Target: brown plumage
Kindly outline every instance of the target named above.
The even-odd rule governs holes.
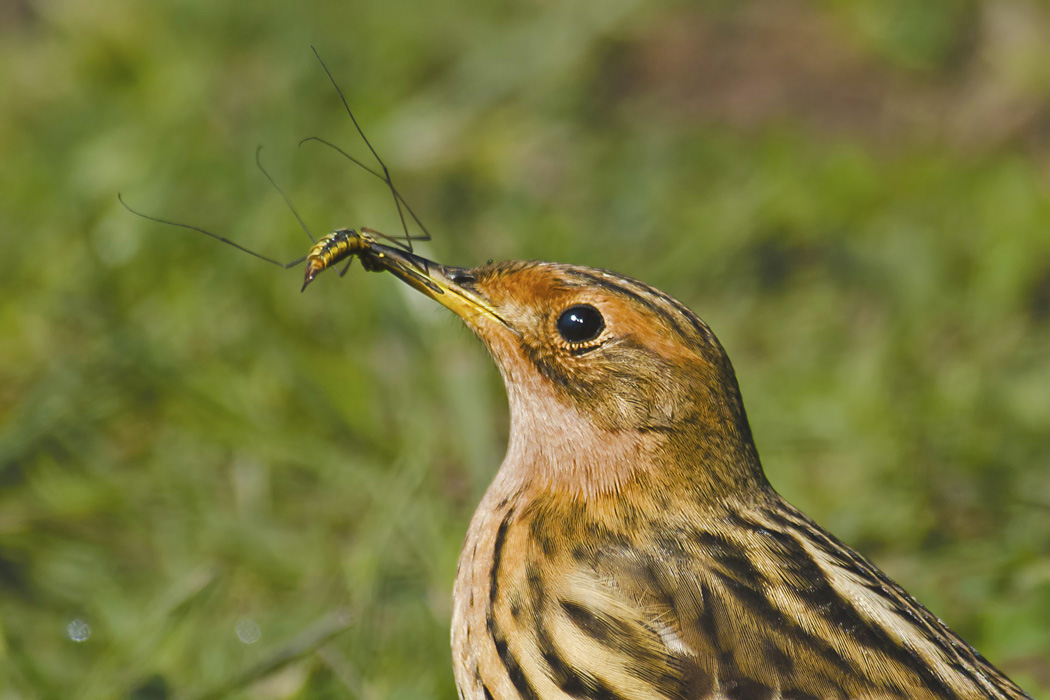
[[[766,481],[755,449],[732,365],[710,329],[681,303],[642,283],[607,271],[541,262],[496,263],[470,270],[442,266],[378,244],[360,255],[370,269],[386,269],[456,312],[486,344],[506,383],[512,417],[508,453],[469,527],[455,583],[452,639],[455,679],[463,700],[590,700],[960,699],[1029,697],[884,573],[782,499]]]

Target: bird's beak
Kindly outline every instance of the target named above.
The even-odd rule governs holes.
[[[472,328],[477,329],[479,318],[487,318],[516,333],[512,325],[503,318],[492,304],[474,289],[477,279],[473,271],[467,268],[445,266],[404,250],[374,243],[360,255],[363,266],[369,271],[388,271],[406,283],[450,309]]]

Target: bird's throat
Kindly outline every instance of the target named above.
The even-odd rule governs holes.
[[[661,435],[630,430],[610,430],[603,428],[576,406],[565,401],[548,380],[529,368],[500,363],[507,389],[510,412],[510,430],[507,453],[500,471],[500,479],[510,491],[546,490],[584,498],[613,493],[635,477],[654,468],[652,457],[663,439]]]

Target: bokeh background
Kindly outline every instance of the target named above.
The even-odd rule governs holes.
[[[443,262],[473,266],[492,258],[539,258],[611,268],[647,281],[686,302],[711,324],[733,358],[768,476],[790,500],[870,557],[1037,697],[1050,697],[1050,46],[1050,5],[1027,0],[700,3],[603,0],[216,3],[205,0],[3,0],[0,14],[0,698],[454,698],[447,633],[455,562],[468,519],[502,457],[507,424],[503,385],[481,346],[451,315],[384,275],[329,273],[300,295],[301,272],[280,270],[192,232],[152,224],[121,209],[116,194],[143,211],[211,229],[270,256],[289,260],[304,255],[309,241],[254,164],[255,146],[315,234],[361,224],[396,234],[399,224],[383,185],[329,150],[297,141],[315,134],[368,157],[309,46],[322,54],[405,195],[435,236],[421,251]]]

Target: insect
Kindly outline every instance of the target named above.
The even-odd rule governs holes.
[[[299,142],[299,147],[308,142],[317,142],[332,149],[365,171],[384,182],[392,194],[404,236],[390,236],[368,227],[338,229],[316,240],[286,194],[261,163],[261,145],[256,149],[256,164],[272,186],[276,189],[302,228],[313,244],[306,256],[284,263],[243,246],[231,240],[200,227],[165,219],[140,212],[127,204],[118,192],[118,201],[130,212],[148,220],[201,233],[267,262],[285,269],[291,269],[305,262],[306,266],[302,291],[324,270],[346,260],[346,264],[339,272],[340,278],[346,274],[355,256],[360,258],[366,270],[383,269],[378,260],[384,257],[377,239],[386,241],[410,254],[413,254],[413,242],[431,240],[430,233],[394,185],[387,167],[372,145],[357,121],[342,91],[316,49],[311,48],[337,93],[356,130],[381,168],[380,172],[366,165],[334,144],[320,137],[306,137]],[[409,233],[405,211],[423,234],[414,236]]]
[[[352,260],[355,255],[360,256],[363,260],[375,244],[375,240],[370,234],[378,232],[363,227],[360,232],[353,229],[339,229],[321,238],[311,249],[305,258],[306,267],[302,291],[306,288],[320,272],[344,259]]]

